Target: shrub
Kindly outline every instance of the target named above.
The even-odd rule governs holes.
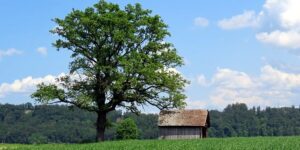
[[[136,124],[134,120],[130,118],[127,118],[121,121],[117,124],[117,129],[116,131],[117,135],[117,139],[137,139],[139,136],[139,131]]]

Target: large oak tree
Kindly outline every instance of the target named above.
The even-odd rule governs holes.
[[[105,126],[107,122],[106,116],[108,112],[115,110],[118,107],[123,107],[134,112],[138,112],[138,107],[145,105],[152,105],[160,109],[180,108],[185,105],[184,98],[183,89],[187,81],[174,68],[183,65],[183,59],[179,56],[172,44],[164,41],[170,34],[167,30],[167,26],[158,15],[152,15],[150,10],[142,9],[141,4],[127,5],[123,10],[116,4],[106,2],[102,0],[92,7],[89,7],[84,10],[72,10],[64,19],[54,18],[57,25],[51,32],[59,37],[53,44],[58,50],[67,50],[72,52],[71,56],[72,60],[69,66],[70,70],[69,74],[58,78],[56,83],[48,84],[45,83],[39,84],[36,92],[32,94],[33,98],[42,103],[66,103],[89,111],[96,112],[98,116],[96,124],[98,141],[104,141]]]

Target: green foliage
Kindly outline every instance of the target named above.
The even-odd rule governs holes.
[[[48,143],[80,143],[95,142],[95,128],[94,121],[97,116],[93,113],[79,109],[75,107],[70,109],[68,106],[53,105],[33,106],[29,103],[20,105],[0,104],[0,116],[2,116],[2,120],[0,120],[0,143],[26,143],[28,144],[33,143],[40,144],[45,142]],[[141,114],[137,116],[132,113],[126,113],[126,116],[122,115],[121,111],[113,111],[108,114],[107,118],[111,124],[115,124],[120,118],[126,118],[130,115],[135,117],[134,119],[138,124],[138,129],[144,132],[140,132],[141,138],[146,139],[157,138],[158,129],[157,124],[157,115],[149,114]],[[105,139],[110,140],[116,140],[116,126],[112,126],[106,129]]]
[[[127,118],[123,120],[118,123],[117,126],[116,132],[117,134],[117,139],[121,139],[125,140],[132,139],[137,139],[139,136],[139,131],[137,126],[134,120],[130,118]]]
[[[124,149],[135,150],[172,150],[196,150],[200,149],[209,150],[271,150],[296,150],[300,149],[300,137],[256,137],[254,138],[211,138],[199,140],[136,140],[118,141],[98,143],[88,144],[56,144],[34,145],[0,145],[0,149],[33,150],[46,150],[50,149],[61,150],[87,150],[91,149],[108,150],[120,150]]]
[[[214,137],[232,137],[237,136],[241,137],[256,136],[279,136],[296,135],[300,135],[300,127],[299,129],[300,121],[300,108],[293,107],[273,108],[268,107],[261,111],[260,107],[255,108],[255,107],[249,109],[245,104],[236,104],[229,105],[221,112],[214,110],[210,111],[211,124],[211,128],[209,130],[209,136]]]
[[[43,143],[44,139],[42,142],[34,142],[40,138],[33,138],[36,137],[46,137],[48,143],[80,143],[93,142],[95,138],[95,129],[94,121],[97,116],[93,113],[79,109],[75,107],[70,110],[68,106],[51,105],[37,106],[33,106],[28,103],[27,104],[19,105],[0,104],[0,143]],[[268,108],[264,109],[256,108],[247,108],[247,106],[243,104],[234,104],[229,106],[222,112],[214,110],[210,111],[211,125],[209,129],[209,137],[265,136],[277,136],[300,135],[300,109],[295,107],[275,108]],[[111,124],[115,124],[121,118],[132,118],[136,123],[140,134],[139,139],[154,139],[158,138],[158,132],[157,122],[158,118],[157,114],[143,114],[137,115],[133,113],[127,112],[122,115],[121,111],[113,111],[108,114],[107,118]],[[116,136],[116,126],[112,126],[106,129],[105,138],[109,140],[115,140]]]
[[[42,135],[38,133],[35,133],[31,135],[28,139],[29,141],[28,142],[32,144],[44,144],[49,142],[47,142],[48,138],[43,135]]]

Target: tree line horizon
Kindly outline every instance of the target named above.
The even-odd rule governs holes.
[[[33,105],[30,103],[20,105],[6,104],[0,104],[0,143],[25,143],[29,144],[38,143],[86,143],[95,142],[95,125],[94,121],[97,117],[95,113],[64,105]],[[211,126],[208,130],[208,137],[243,137],[266,136],[291,136],[300,135],[300,109],[293,106],[289,107],[276,108],[266,107],[266,110],[259,107],[252,107],[248,108],[246,104],[238,103],[236,104],[230,104],[221,111],[215,110],[210,110]],[[139,116],[134,113],[117,110],[108,113],[108,127],[105,133],[105,140],[118,140],[117,135],[117,125],[119,121],[128,118],[134,120],[139,131],[139,135],[138,139],[157,139],[159,133],[157,124],[158,118],[158,114],[147,114],[141,113]]]

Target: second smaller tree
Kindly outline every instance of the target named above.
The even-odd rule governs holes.
[[[122,140],[131,139],[137,139],[139,136],[139,131],[137,126],[134,120],[130,118],[127,118],[118,123],[116,131],[117,135],[117,139],[124,139]]]

